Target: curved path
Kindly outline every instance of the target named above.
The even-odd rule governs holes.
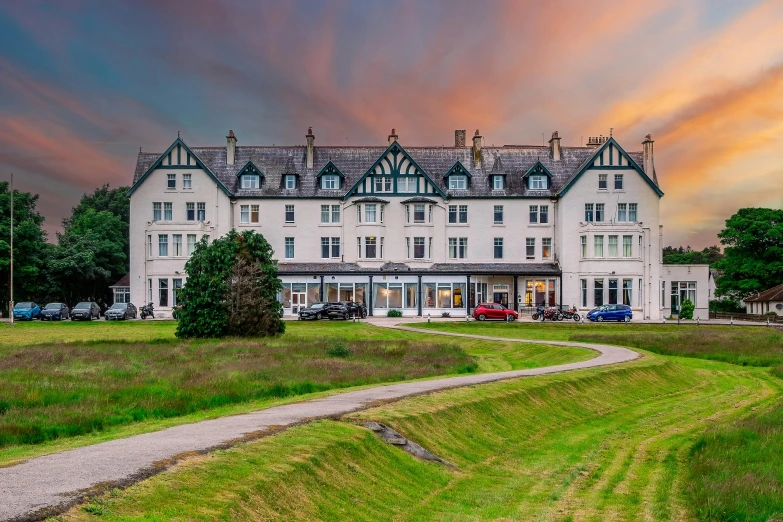
[[[638,358],[638,353],[622,347],[585,343],[514,339],[434,331],[403,326],[384,325],[379,321],[376,325],[434,335],[447,335],[492,341],[531,343],[592,349],[601,354],[590,360],[542,368],[468,375],[386,385],[355,391],[334,394],[328,397],[273,407],[245,414],[236,415],[168,428],[160,431],[138,435],[35,458],[11,467],[0,468],[0,520],[34,520],[63,510],[94,492],[113,486],[124,486],[145,478],[161,470],[184,454],[228,446],[240,439],[261,435],[265,431],[274,430],[322,418],[336,418],[348,413],[367,408],[380,401],[388,401],[458,387],[485,383],[512,378],[541,375],[626,362]]]

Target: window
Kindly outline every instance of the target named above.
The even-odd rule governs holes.
[[[609,279],[608,292],[608,304],[617,304],[618,300],[618,279]]]
[[[598,307],[604,305],[604,294],[603,290],[604,286],[604,279],[594,279],[594,306]]]
[[[198,203],[197,204],[197,220],[200,221],[206,221],[206,205],[204,202],[200,202]]]
[[[380,248],[379,257],[382,258],[384,257],[384,237],[380,237]]]
[[[599,182],[598,186],[599,190],[605,190],[608,188],[607,185],[607,175],[605,174],[599,174]]]
[[[632,249],[633,240],[633,236],[629,235],[623,235],[623,257],[632,257],[633,254]]]
[[[604,220],[604,211],[605,205],[602,203],[597,203],[595,206],[595,221],[598,222],[603,222]]]
[[[431,258],[432,256],[432,246],[433,238],[431,237],[429,237],[428,242],[428,258]]]
[[[154,202],[153,205],[153,221],[160,221],[161,219],[162,213],[161,215],[162,204],[159,202]]]
[[[414,204],[414,223],[425,223],[425,204]]]
[[[625,203],[618,203],[618,208],[617,221],[620,222],[626,222],[627,220],[627,204]]]
[[[175,190],[176,188],[176,174],[167,174],[167,190]]]
[[[196,235],[194,234],[188,234],[187,237],[187,253],[186,251],[187,256],[191,256],[193,253],[195,249],[196,241]]]
[[[615,174],[614,179],[614,189],[617,190],[623,190],[623,174]]]
[[[195,203],[191,202],[187,203],[186,204],[186,220],[189,221],[194,221],[195,219]]]
[[[467,256],[467,243],[468,239],[463,237],[464,238],[449,238],[448,242],[449,248],[449,259],[465,259]]]
[[[408,237],[406,237],[406,256],[407,258],[411,258],[410,245],[410,238]]]
[[[586,203],[585,206],[585,221],[588,222],[593,222],[594,218],[594,205],[591,203]]]
[[[153,255],[152,244],[152,235],[148,235],[147,237],[148,243],[148,257],[150,257],[150,259]]]
[[[295,206],[293,205],[285,205],[285,214],[284,212],[285,218],[285,223],[294,223],[295,221]]]
[[[494,238],[494,258],[497,259],[502,259],[503,257],[503,238]]]
[[[583,235],[584,236],[580,236],[581,242],[581,258],[584,258],[583,259],[587,257],[587,236]]]
[[[377,239],[373,235],[369,237],[365,237],[365,254],[364,258],[373,259],[377,258]]]
[[[259,176],[251,174],[243,174],[241,177],[241,189],[259,189]]]
[[[284,241],[285,249],[285,253],[284,257],[287,259],[293,259],[295,255],[295,246],[293,237],[286,237]]]
[[[159,306],[164,307],[168,307],[168,279],[159,279]]]
[[[535,238],[526,238],[526,259],[535,259]]]
[[[321,205],[321,223],[340,223],[340,205]]]
[[[544,224],[548,223],[548,205],[541,205],[540,208],[539,223]]]
[[[594,238],[594,257],[604,257],[603,249],[604,243],[604,235],[595,235]]]
[[[384,221],[384,208],[385,208],[383,204],[381,204],[379,209],[380,211],[380,223],[383,223]]]
[[[341,209],[339,204],[337,205],[331,205],[332,221],[334,223],[339,223],[340,221]]]
[[[361,239],[361,237],[357,237],[357,258],[360,259],[362,258]]]
[[[292,190],[296,188],[296,176],[294,175],[289,174],[284,176],[284,188],[288,190]]]
[[[632,222],[636,222],[637,220],[637,206],[639,206],[635,203],[630,203],[629,206],[628,221]]]
[[[552,238],[542,238],[542,259],[551,259],[552,255]]]
[[[404,176],[399,178],[398,179],[398,192],[405,193],[416,193],[418,190],[418,176]]]
[[[183,256],[182,234],[173,234],[172,236],[173,256]]]
[[[192,174],[183,174],[183,189],[186,190],[192,190]]]
[[[112,290],[114,290],[114,303],[130,303],[130,287],[116,287]]]
[[[423,259],[425,256],[425,237],[414,237],[414,259]]]
[[[580,305],[583,309],[587,307],[587,279],[580,279]]]
[[[374,192],[392,192],[392,177],[378,176],[380,177],[375,177],[374,182]]]
[[[504,214],[503,216],[504,208],[502,205],[495,205],[494,208],[494,224],[503,224],[504,220]]]
[[[148,301],[151,302],[153,301],[153,286],[152,279],[148,279]]]
[[[632,306],[633,279],[623,279],[623,295],[622,304],[629,305],[627,306]]]
[[[249,205],[240,205],[240,222],[241,224],[245,224],[249,223],[250,217]]]
[[[467,189],[467,175],[450,175],[449,178],[449,189],[454,190],[462,190]]]
[[[375,223],[377,215],[376,214],[376,208],[377,208],[376,204],[365,204],[365,222],[370,223]]]
[[[173,219],[173,204],[170,202],[164,202],[163,207],[164,211],[163,213],[163,217],[164,221],[172,221]]]
[[[538,206],[536,205],[530,205],[529,210],[529,215],[530,223],[538,223]]]
[[[321,189],[330,190],[339,189],[340,183],[339,176],[336,174],[324,174],[321,178]]]
[[[159,234],[159,256],[163,257],[168,256],[168,234]]]
[[[504,185],[504,176],[500,175],[497,175],[493,176],[493,190],[504,190],[505,186]]]
[[[459,205],[458,208],[458,219],[459,223],[467,223],[468,221],[468,206],[466,205]]]
[[[546,175],[533,175],[529,177],[528,188],[532,190],[547,190],[548,179]]]
[[[326,237],[322,237],[321,240],[321,257],[324,258],[329,258],[331,254],[330,245],[330,238]]]
[[[618,257],[618,236],[614,235],[610,235],[608,238],[608,257]]]
[[[257,205],[251,205],[250,208],[250,222],[253,223],[258,223],[260,220],[260,206],[256,204]]]
[[[172,306],[177,306],[178,302],[178,294],[182,287],[182,279],[172,279],[173,288],[172,286]]]
[[[449,213],[448,219],[450,224],[466,224],[468,220],[468,205],[451,205],[448,207]]]

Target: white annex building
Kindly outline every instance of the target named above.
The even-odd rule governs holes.
[[[299,308],[318,301],[354,300],[364,302],[370,314],[383,315],[390,309],[399,309],[407,316],[448,313],[459,317],[480,302],[496,302],[519,309],[540,304],[574,305],[585,311],[601,304],[623,303],[632,306],[635,317],[655,320],[670,313],[673,292],[696,287],[696,279],[669,282],[661,266],[662,234],[659,217],[660,189],[653,164],[653,142],[648,134],[640,152],[628,152],[611,137],[589,138],[587,146],[564,147],[556,131],[547,146],[519,146],[485,147],[478,130],[468,146],[464,129],[456,131],[453,147],[404,146],[393,129],[385,146],[317,146],[311,129],[301,146],[241,146],[231,130],[225,146],[190,147],[178,138],[164,153],[139,153],[130,198],[131,208],[130,293],[123,296],[138,304],[152,301],[157,311],[168,316],[187,277],[183,266],[199,240],[223,235],[231,229],[251,229],[263,234],[275,250],[284,289],[280,298],[287,314],[296,314]]]

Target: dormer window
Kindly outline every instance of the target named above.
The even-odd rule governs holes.
[[[493,190],[504,190],[505,188],[505,181],[504,176],[500,175],[494,175],[492,180],[492,184]]]
[[[291,174],[288,174],[284,176],[284,188],[288,190],[292,190],[296,188],[296,176]]]
[[[339,189],[340,182],[338,174],[325,174],[321,176],[321,189],[332,190]]]
[[[378,193],[381,192],[392,192],[392,177],[381,176],[375,178],[374,188],[374,192]]]
[[[546,190],[548,183],[548,177],[545,175],[529,175],[528,188],[531,190]]]
[[[252,174],[243,174],[241,177],[241,189],[258,189],[260,185],[260,180],[258,175]]]
[[[467,189],[467,175],[450,175],[449,178],[449,190],[463,190]]]

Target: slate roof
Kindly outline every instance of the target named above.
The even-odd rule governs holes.
[[[129,273],[124,275],[121,279],[109,287],[109,288],[120,287],[129,287],[130,285],[130,275]]]
[[[779,301],[783,301],[783,284],[781,284],[769,289],[754,296],[748,297],[743,300],[745,302],[758,302]]]
[[[330,146],[314,147],[313,169],[306,169],[306,146],[236,146],[235,165],[226,165],[226,147],[189,147],[193,152],[236,197],[311,197],[342,198],[382,155],[388,146]],[[597,149],[590,147],[561,147],[561,161],[552,160],[548,146],[523,146],[511,145],[481,148],[482,162],[480,168],[475,164],[472,147],[407,147],[401,143],[404,149],[443,192],[455,198],[468,197],[526,196],[547,197],[555,194],[566,185],[587,162]],[[528,191],[522,177],[539,160],[552,174],[550,189],[545,191]],[[257,190],[244,190],[239,187],[237,172],[251,160],[264,174],[261,188]],[[330,160],[346,176],[339,190],[322,190],[318,184],[317,175]],[[459,161],[471,173],[467,190],[449,191],[444,175]],[[134,185],[159,157],[160,153],[139,152],[134,178]],[[505,191],[492,191],[491,174],[506,174]],[[295,174],[299,176],[296,189],[284,190],[282,181],[285,174]],[[643,164],[641,151],[628,153],[638,165]]]
[[[371,274],[379,274],[409,272],[415,274],[454,274],[463,275],[467,274],[480,275],[560,275],[561,271],[557,265],[552,263],[436,263],[424,268],[410,268],[406,263],[392,262],[387,262],[379,268],[362,267],[355,263],[319,263],[278,263],[279,275],[318,274],[346,274],[350,273]]]

